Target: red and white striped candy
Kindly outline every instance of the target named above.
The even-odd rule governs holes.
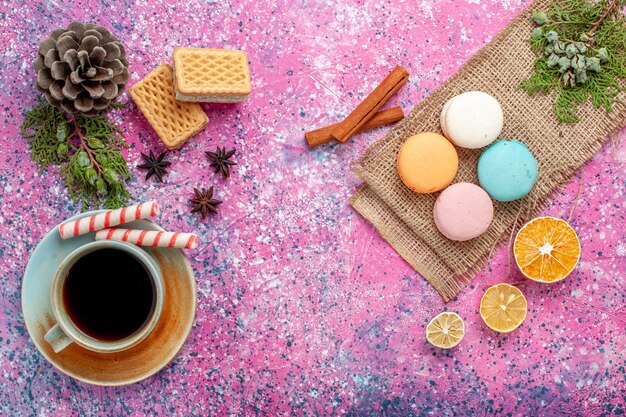
[[[95,240],[110,240],[126,242],[140,246],[164,247],[173,248],[180,248],[193,249],[197,248],[199,241],[198,237],[194,234],[190,233],[138,230],[118,228],[102,229],[96,233]]]
[[[76,220],[63,223],[59,226],[59,233],[63,239],[74,237],[136,220],[158,215],[159,211],[157,203],[154,201],[143,203],[114,210],[109,210],[105,212],[86,217]]]

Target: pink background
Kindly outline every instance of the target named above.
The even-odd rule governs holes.
[[[527,5],[523,0],[311,1],[89,1],[30,2],[0,5],[1,48],[0,103],[3,121],[0,155],[0,272],[0,415],[48,415],[415,415],[604,416],[624,414],[626,398],[626,168],[626,141],[610,140],[553,200],[544,213],[567,219],[581,183],[580,198],[571,220],[581,239],[584,251],[578,269],[563,282],[548,286],[525,281],[514,266],[508,274],[506,248],[501,247],[481,274],[446,306],[434,290],[395,253],[369,224],[346,204],[359,184],[348,165],[390,128],[382,128],[360,135],[344,146],[325,146],[311,152],[304,144],[303,132],[340,120],[398,63],[411,72],[410,81],[389,103],[402,106],[406,113],[443,82]],[[205,105],[210,120],[208,128],[168,158],[173,163],[163,185],[143,179],[144,172],[136,169],[141,152],[162,151],[157,137],[127,95],[122,98],[129,106],[108,116],[123,129],[131,147],[125,154],[135,178],[130,186],[135,201],[157,199],[163,208],[159,221],[166,229],[198,232],[203,243],[189,255],[198,281],[198,314],[192,334],[178,358],[157,375],[139,384],[118,388],[92,387],[62,375],[37,352],[24,327],[20,304],[21,279],[30,254],[46,232],[81,208],[70,201],[56,171],[39,174],[19,133],[24,111],[37,102],[32,65],[40,39],[75,19],[97,22],[111,29],[128,48],[132,84],[170,57],[175,46],[198,46],[247,50],[251,64],[253,94],[241,105]],[[529,301],[529,315],[522,327],[510,335],[499,335],[484,327],[476,308],[485,288],[500,281],[519,284]],[[427,321],[443,310],[457,311],[466,321],[467,335],[458,347],[446,352],[428,345],[423,334]],[[203,221],[188,212],[193,187],[213,185],[223,202],[219,214]],[[203,153],[218,146],[237,147],[238,167],[228,181],[213,174]]]

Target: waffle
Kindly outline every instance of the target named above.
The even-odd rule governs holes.
[[[187,103],[176,101],[173,83],[173,70],[169,64],[164,63],[151,72],[143,79],[130,88],[129,93],[136,104],[167,148],[172,149],[180,147],[190,138],[205,128],[208,121],[206,114],[198,103]]]
[[[173,55],[174,65],[174,82],[177,100],[188,101],[230,103],[243,101],[248,97],[251,91],[250,75],[246,53],[242,51],[218,49],[192,48],[176,48]]]

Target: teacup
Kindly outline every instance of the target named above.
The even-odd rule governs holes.
[[[56,322],[47,332],[44,337],[56,354],[73,343],[95,352],[106,353],[120,352],[138,344],[148,336],[154,328],[161,314],[165,295],[162,274],[156,261],[143,249],[127,243],[111,241],[95,241],[82,246],[72,252],[61,262],[54,275],[50,294],[52,311]]]

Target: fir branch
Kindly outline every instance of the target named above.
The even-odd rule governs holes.
[[[624,90],[624,79],[626,79],[626,20],[620,10],[626,6],[626,0],[602,0],[598,2],[590,0],[554,0],[543,17],[546,21],[540,23],[542,36],[531,39],[531,47],[536,54],[536,58],[533,75],[518,86],[532,95],[538,93],[547,94],[554,91],[555,95],[554,110],[560,122],[573,123],[580,121],[576,111],[579,106],[589,101],[597,108],[602,108],[609,113],[616,103],[623,103],[620,95]],[[586,71],[587,80],[571,85],[564,86],[564,72],[560,71],[558,65],[548,66],[547,60],[550,53],[543,53],[551,43],[544,36],[551,31],[558,33],[558,39],[567,43],[583,44],[587,47],[586,57],[597,56],[602,48],[609,57],[603,61],[599,72]],[[574,74],[573,69],[568,69],[570,77]]]
[[[63,152],[58,152],[58,147],[66,141],[68,127],[64,115],[51,105],[45,105],[43,101],[40,101],[37,106],[26,113],[24,122],[21,127],[21,133],[23,137],[27,139],[31,148],[31,156],[40,169],[40,173],[50,165],[58,165],[67,161],[67,155]]]
[[[125,160],[120,151],[120,147],[129,147],[122,137],[122,131],[111,123],[101,114],[96,116],[68,115],[48,103],[41,101],[38,105],[26,112],[24,122],[21,129],[22,134],[27,140],[31,150],[31,156],[42,172],[52,165],[56,165],[72,200],[81,203],[83,210],[93,207],[117,208],[123,206],[130,195],[126,189],[125,182],[130,179],[131,175]]]

